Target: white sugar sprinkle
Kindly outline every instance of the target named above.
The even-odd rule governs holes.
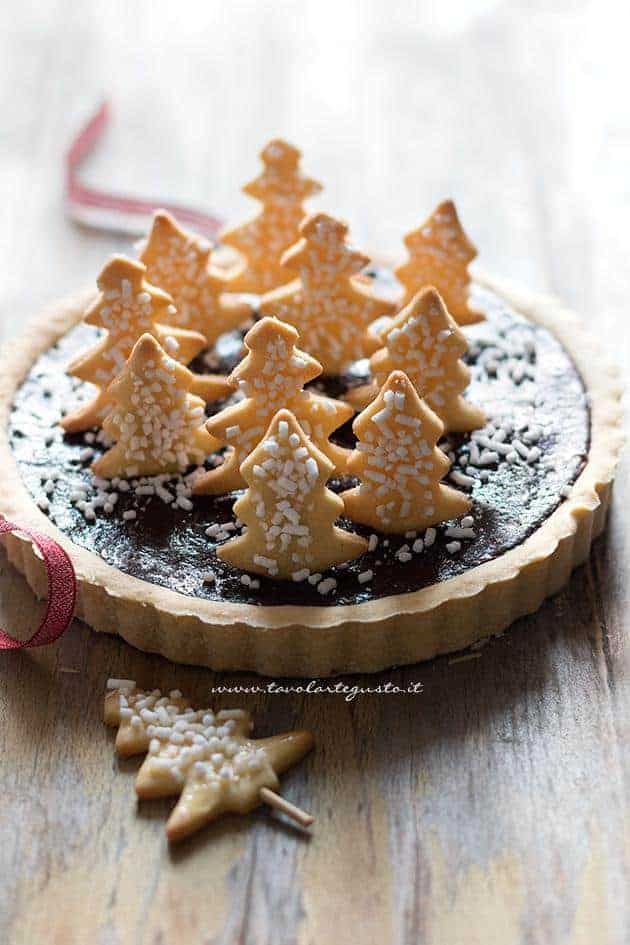
[[[436,528],[430,527],[425,531],[424,540],[424,544],[426,548],[431,547],[434,543],[437,535]]]
[[[473,477],[464,474],[457,470],[452,470],[449,475],[449,478],[456,484],[462,487],[467,487],[471,488],[475,485],[476,481]]]
[[[133,689],[137,686],[135,680],[111,677],[107,681],[106,687],[108,691],[119,689],[123,690],[128,689]]]
[[[291,577],[294,582],[299,582],[303,581],[309,577],[310,571],[308,568],[303,568],[292,573]]]
[[[469,527],[451,526],[445,530],[446,537],[450,537],[458,539],[471,539],[475,538],[475,533],[473,529]]]

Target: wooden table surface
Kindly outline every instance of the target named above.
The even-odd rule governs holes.
[[[263,810],[247,818],[228,817],[171,853],[162,834],[168,803],[135,805],[132,763],[116,764],[111,735],[100,723],[106,677],[131,676],[146,686],[180,687],[203,700],[212,684],[253,681],[169,664],[76,624],[53,648],[1,655],[0,664],[0,941],[9,945],[166,945],[170,943],[348,943],[608,945],[630,941],[629,710],[627,470],[622,466],[608,532],[562,594],[469,660],[443,659],[357,682],[422,682],[423,693],[412,696],[243,696],[239,701],[256,714],[259,734],[302,725],[316,733],[317,751],[282,782],[285,795],[315,812],[317,822],[310,838]],[[129,248],[129,240],[79,229],[63,218],[60,158],[72,132],[106,90],[114,105],[114,126],[85,172],[92,183],[219,208],[235,220],[253,209],[237,190],[257,169],[256,153],[267,138],[281,133],[304,148],[306,169],[327,184],[317,205],[349,219],[358,246],[400,253],[400,237],[446,195],[454,196],[487,269],[561,296],[604,336],[623,366],[629,359],[628,272],[630,129],[627,15],[613,0],[462,0],[458,3],[309,2],[99,3],[94,0],[8,0],[0,37],[2,125],[0,159],[0,333],[8,338],[46,302],[93,280],[107,252]],[[0,623],[24,634],[41,607],[2,557]]]

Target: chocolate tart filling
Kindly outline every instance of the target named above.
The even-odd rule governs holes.
[[[472,494],[473,538],[449,532],[448,523],[437,528],[434,542],[418,550],[423,535],[375,536],[374,549],[350,564],[325,572],[337,582],[325,595],[308,581],[293,584],[257,576],[253,585],[242,582],[243,574],[220,561],[215,552],[217,539],[205,534],[209,525],[233,522],[232,507],[235,495],[192,498],[192,509],[165,503],[156,496],[120,491],[112,511],[99,510],[94,520],[87,520],[72,497],[79,487],[93,489],[89,463],[103,449],[89,437],[63,435],[57,423],[62,409],[90,396],[91,387],[65,375],[65,368],[75,355],[93,343],[99,331],[81,323],[37,360],[15,396],[9,429],[10,443],[26,486],[61,531],[77,544],[101,556],[107,563],[130,575],[181,593],[210,600],[263,605],[303,605],[354,604],[414,591],[453,578],[518,546],[549,517],[584,467],[589,449],[590,413],[584,386],[573,361],[558,341],[545,329],[530,323],[488,290],[477,291],[474,304],[485,311],[488,320],[465,329],[471,345],[467,357],[473,374],[466,396],[485,410],[490,428],[473,435],[485,463],[471,462],[471,436],[449,436],[455,479],[445,481]],[[220,339],[215,350],[191,366],[195,370],[229,371],[241,355],[241,336],[236,333]],[[367,365],[358,363],[346,376],[315,380],[314,385],[334,397],[367,380]],[[332,438],[351,446],[353,438],[349,423]],[[380,290],[393,286],[388,273],[376,272]],[[343,526],[370,535],[370,531],[342,521]],[[211,584],[202,580],[210,571],[216,577]],[[208,412],[216,412],[223,403],[209,404]],[[332,482],[335,490],[352,483]]]

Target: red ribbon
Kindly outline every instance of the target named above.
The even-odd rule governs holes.
[[[20,532],[29,536],[42,554],[47,573],[48,582],[47,603],[45,614],[38,628],[27,641],[16,640],[0,628],[0,649],[12,650],[46,645],[52,643],[64,633],[72,621],[76,601],[77,585],[74,568],[66,552],[52,539],[32,529],[13,524],[0,516],[0,535],[7,533]]]
[[[94,228],[116,231],[131,231],[138,234],[144,233],[152,213],[158,209],[165,209],[173,213],[178,220],[189,224],[209,237],[216,237],[223,223],[217,215],[156,199],[145,199],[93,189],[82,184],[78,175],[78,168],[95,147],[106,128],[110,117],[109,104],[105,101],[99,107],[72,142],[65,159],[66,179],[66,208],[69,216],[76,221]]]

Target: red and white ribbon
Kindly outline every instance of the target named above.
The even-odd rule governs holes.
[[[216,238],[223,222],[218,215],[201,211],[160,199],[142,198],[96,189],[82,184],[79,177],[79,169],[83,161],[93,150],[107,127],[110,115],[108,103],[103,102],[71,143],[65,158],[65,193],[67,214],[75,221],[96,229],[143,235],[148,228],[153,212],[158,209],[168,210],[180,221],[209,237]]]
[[[0,650],[13,650],[47,645],[53,642],[63,634],[72,621],[76,601],[77,585],[74,568],[66,552],[52,539],[32,529],[13,524],[0,516],[0,534],[18,532],[28,535],[42,554],[48,577],[48,587],[46,611],[38,627],[29,639],[22,641],[15,639],[0,628]]]

